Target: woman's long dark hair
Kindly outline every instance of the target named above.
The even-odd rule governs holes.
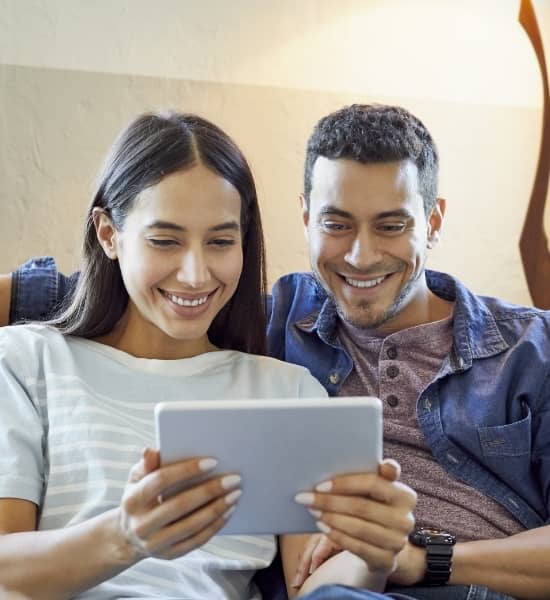
[[[93,208],[101,208],[109,215],[115,228],[121,230],[138,194],[145,189],[156,184],[164,177],[176,171],[192,167],[199,160],[209,169],[232,184],[240,194],[243,253],[243,268],[236,291],[230,300],[217,315],[209,328],[208,337],[217,347],[261,354],[265,352],[266,311],[265,306],[266,283],[264,242],[256,190],[252,174],[245,157],[230,137],[214,124],[196,115],[170,112],[142,115],[132,122],[118,137],[107,159],[95,194],[87,215],[80,273],[76,289],[69,303],[49,324],[65,334],[93,338],[104,335],[111,331],[122,316],[128,303],[128,295],[123,282],[118,261],[108,259],[98,241],[93,220]]]

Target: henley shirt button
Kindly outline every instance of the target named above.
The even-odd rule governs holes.
[[[340,375],[337,373],[333,373],[329,376],[329,380],[331,384],[335,385],[339,383],[340,379]]]
[[[399,399],[394,395],[389,395],[386,399],[387,402],[390,407],[396,407],[399,403]]]
[[[386,354],[389,359],[394,360],[397,358],[397,351],[396,347],[392,346],[391,346],[386,350]]]
[[[398,367],[394,365],[390,365],[387,369],[386,374],[391,378],[396,378],[399,373],[399,369]]]

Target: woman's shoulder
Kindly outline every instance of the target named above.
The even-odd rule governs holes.
[[[285,390],[294,391],[300,396],[325,396],[326,392],[318,380],[313,377],[308,369],[302,366],[291,363],[284,362],[278,359],[270,357],[238,352],[235,358],[239,366],[246,374],[251,379],[260,379],[268,385],[275,385],[281,393]]]
[[[5,344],[15,342],[22,344],[35,342],[39,340],[52,343],[59,342],[65,337],[59,331],[52,327],[38,323],[31,323],[27,324],[22,324],[12,325],[0,328],[0,341]]]
[[[33,323],[8,326],[0,328],[0,354],[4,359],[12,357],[18,361],[32,360],[35,361],[41,357],[47,349],[59,349],[67,344],[66,338],[58,331],[51,327]]]

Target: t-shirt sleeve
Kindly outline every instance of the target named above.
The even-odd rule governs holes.
[[[20,350],[5,330],[0,332],[0,498],[15,498],[29,500],[40,506],[44,484],[44,443],[45,439],[43,421],[40,410],[29,392],[29,388],[36,384],[21,368],[22,359]]]
[[[327,397],[328,395],[325,389],[316,378],[314,378],[304,367],[299,384],[299,397],[304,398]]]
[[[10,324],[25,321],[43,321],[50,318],[56,309],[65,299],[73,293],[77,278],[77,274],[66,276],[58,272],[55,260],[51,257],[32,258],[19,267],[12,275],[12,289],[10,305]]]

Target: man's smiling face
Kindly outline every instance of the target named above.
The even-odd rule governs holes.
[[[444,209],[444,201],[438,200],[429,215],[425,214],[422,197],[418,190],[418,168],[409,160],[365,164],[347,159],[328,159],[320,156],[313,167],[312,184],[308,209],[303,199],[303,214],[309,245],[311,266],[320,282],[335,302],[340,316],[356,326],[379,329],[383,332],[390,332],[422,322],[427,306],[429,293],[423,273],[428,247],[437,241]]]

